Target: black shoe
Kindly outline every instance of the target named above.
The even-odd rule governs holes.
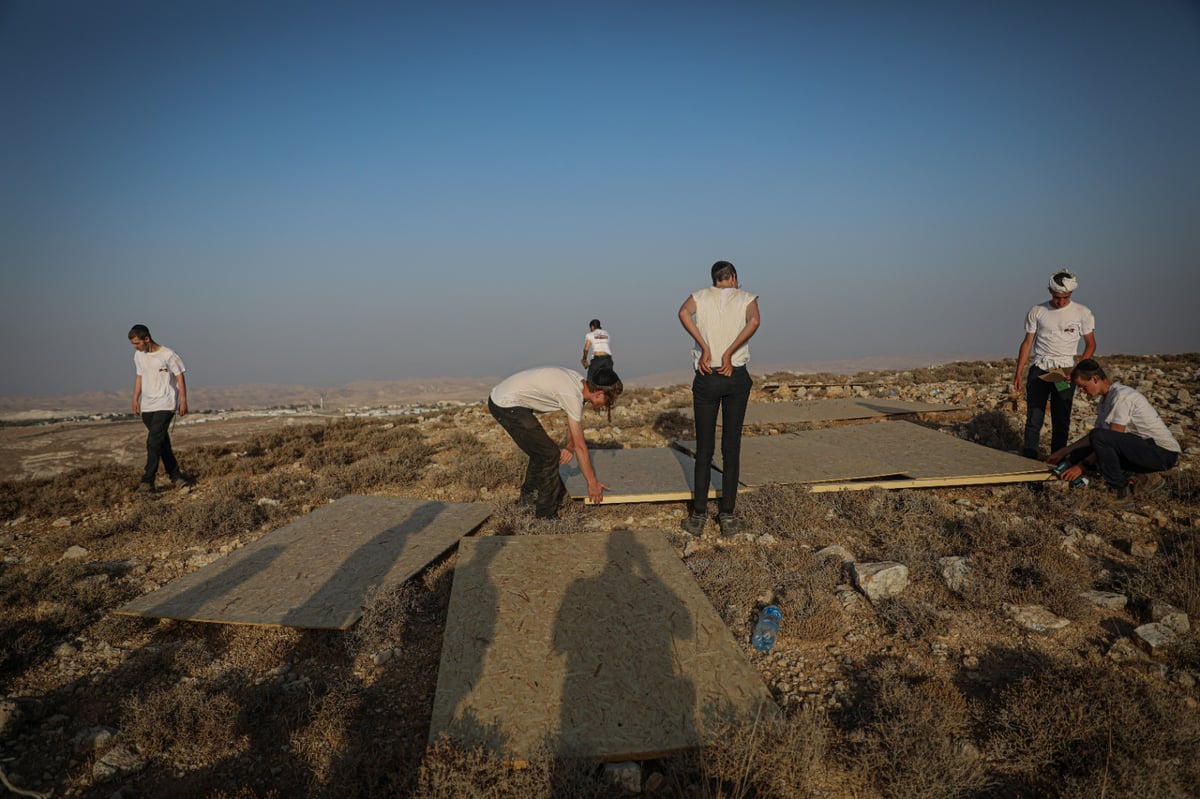
[[[149,493],[153,493],[155,489],[153,483],[145,482],[144,481],[139,483],[135,490],[135,493],[140,494]]]
[[[739,525],[733,514],[720,513],[718,517],[718,522],[722,536],[731,536],[736,535],[739,531]]]
[[[187,478],[182,475],[178,475],[171,480],[172,485],[177,489],[182,490],[189,489],[192,484]]]
[[[686,532],[694,536],[700,536],[703,532],[706,523],[706,519],[705,515],[691,514],[681,522],[681,528]]]

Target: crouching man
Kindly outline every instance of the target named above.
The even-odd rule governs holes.
[[[598,481],[593,469],[582,427],[583,403],[590,402],[596,410],[606,407],[610,409],[623,390],[622,382],[611,369],[597,369],[588,380],[576,371],[557,367],[542,367],[525,370],[509,377],[493,388],[488,401],[489,411],[529,459],[520,493],[519,504],[534,504],[537,518],[555,518],[567,491],[559,473],[559,466],[577,457],[580,470],[587,482],[589,499],[596,504],[603,501],[603,491],[610,487]],[[567,415],[568,433],[567,446],[561,448],[548,436],[535,414],[562,411]]]
[[[1109,379],[1100,365],[1093,358],[1079,361],[1071,373],[1072,383],[1090,397],[1099,397],[1095,427],[1088,435],[1050,455],[1046,462],[1054,466],[1066,459],[1071,465],[1061,473],[1060,479],[1073,480],[1082,475],[1085,465],[1094,465],[1111,491],[1120,499],[1143,498],[1163,490],[1166,483],[1158,472],[1172,468],[1178,461],[1181,447],[1146,398],[1133,388]]]

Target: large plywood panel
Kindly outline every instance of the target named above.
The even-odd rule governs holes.
[[[661,531],[618,531],[592,534],[465,539],[461,545],[453,583],[430,730],[431,741],[443,734],[469,743],[485,745],[515,760],[526,760],[542,747],[560,755],[610,760],[643,759],[695,746],[705,719],[718,713],[746,718],[776,710],[765,686]]]
[[[891,477],[895,483],[884,487],[914,487],[921,484],[903,483],[903,479],[922,481],[926,484],[959,485],[980,482],[976,478],[1014,475],[1013,481],[1044,479],[1048,472],[1044,464],[986,447],[908,422],[892,422],[820,429],[774,436],[748,437],[742,439],[740,482],[748,486],[799,483],[823,483]],[[694,452],[695,442],[683,441],[677,445]],[[719,469],[719,451],[716,458]]]
[[[799,433],[760,437],[746,437],[742,438],[739,483],[749,487],[769,484],[792,483],[815,483],[895,476],[899,478],[903,474],[892,464],[882,461],[863,451],[847,449],[834,441],[798,439]],[[675,444],[690,454],[695,454],[695,441],[680,441]],[[713,463],[719,468],[721,459],[718,442],[718,449]]]
[[[882,398],[832,398],[798,402],[752,403],[748,406],[745,424],[754,425],[853,420],[912,414],[939,413],[967,410],[962,406],[956,405],[905,401]]]
[[[878,418],[899,415],[929,414],[965,411],[969,409],[959,405],[905,401],[883,398],[832,398],[791,402],[753,402],[748,405],[744,425],[750,426],[813,423]],[[680,411],[686,416],[692,416],[692,409],[684,409]]]
[[[116,613],[211,622],[334,629],[346,629],[361,617],[363,603],[372,589],[386,589],[413,576],[487,518],[493,510],[491,504],[430,502],[407,499],[348,495],[260,538],[255,542],[120,608]]]
[[[598,480],[612,488],[605,493],[605,503],[624,503],[691,499],[694,485],[694,459],[673,448],[644,448],[639,449],[613,449],[591,450],[590,455]],[[570,497],[586,499],[588,495],[586,482],[575,460],[559,468]],[[711,476],[709,498],[719,496],[722,483],[720,473],[714,470]]]

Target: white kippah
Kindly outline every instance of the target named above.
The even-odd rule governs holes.
[[[1059,294],[1066,294],[1071,293],[1076,290],[1078,283],[1077,279],[1069,272],[1065,270],[1061,270],[1050,277],[1049,289],[1052,293]]]

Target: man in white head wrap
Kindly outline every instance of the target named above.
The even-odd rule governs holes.
[[[1094,317],[1089,308],[1070,299],[1078,284],[1076,277],[1064,268],[1051,276],[1048,286],[1051,296],[1048,301],[1035,305],[1027,315],[1025,325],[1026,333],[1018,354],[1014,386],[1017,392],[1024,390],[1027,403],[1027,415],[1022,453],[1027,457],[1038,459],[1040,435],[1048,401],[1051,414],[1051,453],[1067,445],[1074,388],[1069,379],[1043,380],[1043,376],[1052,371],[1068,373],[1074,367],[1080,338],[1085,344],[1081,359],[1091,358],[1095,350]]]

